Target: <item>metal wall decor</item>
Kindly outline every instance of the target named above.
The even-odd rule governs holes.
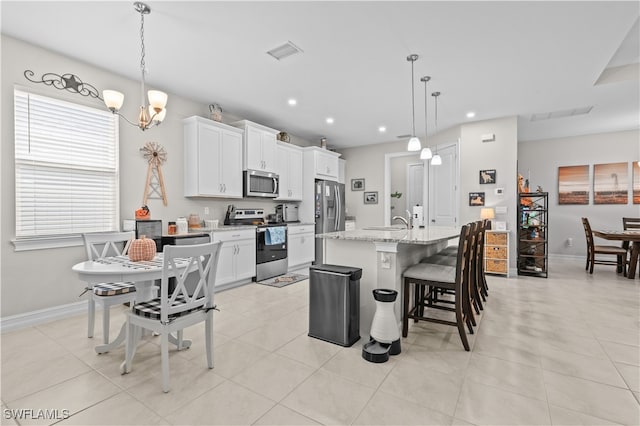
[[[44,73],[39,80],[32,78],[35,74],[32,70],[25,70],[24,75],[26,79],[34,83],[42,83],[60,90],[66,90],[73,93],[77,93],[81,95],[102,100],[102,98],[97,90],[93,85],[83,82],[76,74],[66,73],[61,75],[54,73]]]

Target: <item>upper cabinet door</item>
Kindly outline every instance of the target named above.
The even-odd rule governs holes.
[[[246,165],[246,169],[259,170],[263,170],[262,155],[262,131],[252,127],[247,127],[245,131],[245,142],[244,146],[245,150]]]
[[[303,154],[300,148],[293,145],[282,143],[277,143],[276,147],[277,157],[276,159],[278,166],[276,171],[279,175],[280,190],[277,200],[302,200],[302,183],[303,177],[302,173],[303,163]]]
[[[301,150],[297,149],[289,152],[288,158],[289,168],[289,180],[290,200],[302,200],[303,196],[303,154]]]
[[[211,197],[242,198],[242,130],[220,123],[199,117],[191,117],[184,120],[184,195],[188,197]]]
[[[221,175],[220,179],[223,185],[224,193],[225,197],[243,197],[242,160],[242,135],[236,132],[224,130],[221,148],[221,161],[219,165]]]
[[[211,167],[212,162],[217,164],[222,146],[222,133],[221,129],[212,126],[200,125],[198,129],[199,136],[198,139],[198,156],[197,160],[198,166],[198,195],[221,195],[222,191],[221,178],[219,171],[215,168]]]
[[[263,163],[264,167],[263,170],[267,172],[276,172],[277,167],[276,154],[276,133],[271,132],[267,131],[263,131],[261,141],[261,150]]]
[[[328,178],[331,180],[337,181],[339,172],[338,161],[338,156],[331,153],[327,153],[316,151],[315,154],[315,159],[316,173],[317,177],[323,179]]]
[[[275,173],[277,169],[276,158],[276,135],[278,131],[247,120],[231,123],[231,125],[240,128],[244,130],[243,145],[244,152],[243,159],[243,169],[249,169]]]

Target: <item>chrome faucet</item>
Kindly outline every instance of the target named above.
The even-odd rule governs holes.
[[[409,213],[409,220],[408,220],[401,216],[395,216],[392,218],[392,222],[396,220],[399,220],[405,224],[406,229],[411,229],[412,227],[412,216],[408,210],[407,211],[408,215]]]

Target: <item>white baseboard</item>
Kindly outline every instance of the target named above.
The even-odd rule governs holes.
[[[11,316],[0,318],[0,333],[4,333],[21,329],[44,323],[77,315],[87,312],[88,305],[86,300],[72,303],[44,309]]]

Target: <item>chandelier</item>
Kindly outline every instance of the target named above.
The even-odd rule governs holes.
[[[151,12],[149,6],[141,2],[134,2],[134,9],[140,14],[141,20],[140,32],[141,48],[141,58],[140,62],[141,76],[141,105],[137,123],[129,120],[119,112],[124,100],[124,94],[114,90],[105,90],[102,92],[105,105],[112,113],[117,114],[130,124],[138,127],[143,131],[160,124],[166,116],[166,112],[167,94],[161,91],[155,90],[149,90],[147,94],[148,98],[148,106],[145,100],[145,75],[146,71],[145,56],[144,31],[144,16]]]

